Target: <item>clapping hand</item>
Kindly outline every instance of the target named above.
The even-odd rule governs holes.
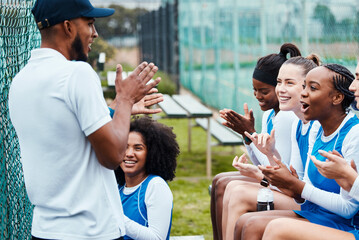
[[[257,166],[262,172],[265,177],[269,182],[271,184],[279,188],[281,191],[287,195],[297,199],[301,199],[301,193],[304,187],[305,183],[298,179],[298,176],[295,169],[291,165],[289,170],[287,166],[274,156],[273,157],[274,161],[276,162],[277,166]]]
[[[244,133],[245,131],[250,132],[250,133],[255,132],[253,111],[252,110],[248,110],[248,106],[245,102],[244,107],[244,115],[239,114],[234,111],[230,109],[224,109],[220,111],[220,117],[221,117],[227,121],[223,123],[223,125],[228,127],[240,134],[244,137]]]
[[[149,82],[158,70],[158,67],[152,63],[148,64],[147,62],[142,62],[126,79],[122,79],[122,66],[118,63],[116,70],[116,77],[115,84],[116,94],[116,98],[119,98],[118,102],[127,101],[133,104],[137,103],[141,100],[159,83],[161,79],[157,78],[153,81]]]
[[[358,175],[356,171],[356,165],[352,159],[350,166],[340,153],[335,150],[327,152],[322,150],[317,151],[324,157],[326,158],[326,161],[321,161],[317,160],[315,156],[310,156],[310,158],[321,174],[326,178],[335,179],[340,186],[347,191],[350,191],[352,184],[355,180]]]
[[[257,166],[248,163],[248,159],[246,158],[245,154],[243,154],[239,157],[239,159],[237,155],[233,160],[232,166],[236,168],[241,174],[241,175],[257,179],[258,181],[262,180],[263,176],[263,175]]]
[[[158,89],[154,88],[152,88],[145,97],[144,97],[139,101],[133,105],[131,113],[132,115],[139,114],[153,114],[160,113],[162,110],[159,108],[153,108],[155,109],[148,108],[158,103],[163,101],[163,96],[161,93],[157,93],[158,91]]]
[[[280,160],[281,159],[279,154],[275,147],[275,131],[273,128],[270,135],[267,133],[261,133],[259,134],[255,132],[255,133],[250,134],[246,131],[244,132],[247,138],[250,139],[257,148],[261,152],[266,155],[269,161],[272,166],[276,166],[277,165],[273,158],[273,156],[277,156],[275,157]]]

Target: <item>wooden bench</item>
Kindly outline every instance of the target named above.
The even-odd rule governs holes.
[[[163,96],[164,100],[165,101],[161,102],[158,104],[159,106],[169,119],[170,118],[187,118],[188,116],[188,112],[181,107],[180,105],[171,98],[171,96],[164,94]]]
[[[192,119],[199,118],[203,118],[209,122],[210,117],[212,117],[212,111],[190,95],[175,95],[171,96],[164,94],[164,101],[158,104],[160,108],[161,108],[168,118],[188,118],[188,151],[191,152],[191,139]],[[206,174],[208,178],[211,178],[211,137],[209,129],[207,132],[207,138],[206,161]]]
[[[212,146],[218,145],[231,146],[243,145],[243,140],[241,136],[237,133],[230,129],[222,125],[220,120],[218,119],[216,120],[212,118],[210,120],[210,132],[213,137],[218,141],[218,143],[212,142]],[[196,122],[200,127],[201,127],[206,130],[208,130],[208,126],[207,122],[203,119],[197,117]]]
[[[221,121],[225,121],[220,119],[214,120],[212,117],[212,111],[190,95],[173,95],[172,97],[168,95],[164,95],[164,101],[158,104],[168,118],[188,118],[188,151],[191,152],[191,139],[192,119],[195,119],[197,125],[201,126],[207,133],[206,165],[206,169],[207,177],[211,178],[211,169],[212,165],[211,160],[211,146],[216,145],[235,146],[239,145],[243,145],[243,141],[241,136],[237,133],[221,124]],[[219,143],[212,143],[211,136],[213,136]]]

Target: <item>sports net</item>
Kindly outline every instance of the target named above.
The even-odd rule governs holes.
[[[286,42],[296,43],[304,56],[313,52],[318,54],[324,62],[339,63],[344,65],[354,72],[358,45],[359,16],[357,0],[253,0],[249,1],[231,0],[179,0],[179,13],[180,77],[181,84],[197,95],[206,103],[218,109],[229,108],[242,112],[243,103],[247,102],[254,112],[258,120],[261,116],[261,112],[252,90],[252,75],[254,67],[258,58],[271,53],[279,53],[280,46]]]
[[[23,179],[22,166],[20,160],[20,150],[18,140],[14,129],[10,121],[8,103],[9,90],[12,79],[16,74],[27,62],[30,56],[30,50],[40,45],[40,36],[35,24],[31,13],[31,9],[35,1],[33,0],[1,0],[0,15],[0,79],[1,83],[0,88],[0,103],[1,107],[0,124],[0,154],[1,158],[0,165],[0,239],[31,239],[32,207],[27,197]]]

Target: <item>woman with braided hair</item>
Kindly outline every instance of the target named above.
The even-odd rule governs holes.
[[[278,167],[260,167],[264,175],[269,182],[277,187],[284,193],[293,198],[300,204],[305,207],[300,211],[277,210],[264,212],[249,213],[242,215],[239,220],[242,239],[261,239],[266,226],[271,220],[284,217],[305,221],[346,231],[355,230],[359,223],[359,217],[356,215],[359,209],[359,202],[353,198],[332,179],[326,178],[320,174],[312,161],[307,160],[303,182],[294,176],[283,163],[277,160]],[[307,74],[303,90],[301,94],[302,111],[306,120],[318,120],[321,126],[316,135],[309,139],[309,153],[320,161],[325,161],[325,157],[321,156],[322,151],[332,151],[342,155],[346,160],[354,159],[359,165],[359,120],[348,108],[354,100],[354,94],[348,90],[355,77],[348,70],[339,64],[328,64],[313,69]]]

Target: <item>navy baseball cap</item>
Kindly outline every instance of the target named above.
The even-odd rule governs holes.
[[[113,14],[115,10],[108,8],[97,8],[93,7],[89,0],[37,0],[32,10],[35,20],[39,29],[41,29],[53,26],[66,20],[69,20],[81,17],[100,18],[109,16]]]

